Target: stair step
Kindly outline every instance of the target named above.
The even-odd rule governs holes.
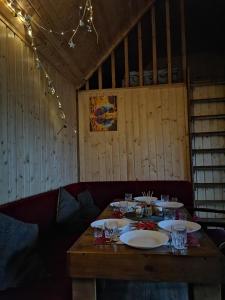
[[[219,114],[217,115],[197,115],[191,116],[192,121],[199,120],[204,120],[219,119],[225,119],[225,114]]]
[[[198,170],[225,170],[225,166],[223,165],[213,165],[209,166],[210,165],[206,166],[193,166],[193,168],[195,171]]]
[[[200,136],[198,137],[205,136],[225,136],[225,131],[214,131],[209,132],[193,132],[192,135],[194,137],[196,137]]]
[[[222,98],[212,98],[196,99],[192,99],[191,102],[193,104],[198,104],[213,103],[218,103],[225,102],[225,97],[220,97]]]
[[[225,200],[195,200],[195,205],[211,205],[220,204],[224,204],[225,206]]]
[[[194,183],[194,187],[197,188],[214,188],[218,187],[223,188],[225,187],[225,183],[218,182],[216,183]]]
[[[215,153],[224,153],[225,155],[225,148],[213,148],[211,149],[192,149],[192,153],[195,154],[200,154]]]

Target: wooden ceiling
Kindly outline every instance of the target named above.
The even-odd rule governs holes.
[[[24,11],[32,17],[33,32],[35,37],[35,41],[39,53],[53,65],[58,70],[62,73],[78,87],[82,85],[85,81],[98,66],[104,60],[114,47],[126,34],[129,30],[152,4],[153,0],[92,0],[94,23],[99,36],[99,41],[97,45],[96,41],[96,36],[94,32],[90,33],[84,30],[80,30],[80,34],[77,35],[78,39],[75,48],[70,48],[68,42],[72,33],[65,34],[62,36],[48,32],[35,25],[37,23],[47,28],[50,28],[56,31],[66,31],[76,27],[79,21],[79,6],[84,4],[86,0],[18,0],[17,3]],[[4,10],[1,4],[0,11]]]

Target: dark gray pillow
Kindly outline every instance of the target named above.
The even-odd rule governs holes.
[[[80,203],[68,192],[63,188],[60,188],[59,190],[58,201],[57,212],[56,221],[58,224],[67,222],[71,217],[77,215],[78,218],[80,215]]]
[[[91,194],[88,190],[85,190],[77,195],[77,198],[80,203],[81,207],[82,217],[85,218],[92,219],[96,218],[99,214],[100,213],[100,209],[94,204],[94,202],[93,198]]]
[[[63,188],[60,188],[59,192],[58,201],[57,213],[56,220],[57,224],[59,225],[58,228],[63,234],[69,234],[80,233],[84,231],[85,227],[83,222],[81,213],[80,204],[75,197],[74,197],[68,192]]]
[[[32,280],[39,279],[46,275],[44,267],[40,258],[34,250],[38,236],[38,224],[33,224],[25,223],[8,216],[0,213],[0,290],[4,290],[11,287],[15,287],[26,284]]]

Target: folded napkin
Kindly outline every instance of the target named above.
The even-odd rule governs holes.
[[[108,238],[103,237],[99,237],[94,239],[94,244],[96,245],[100,245],[109,244],[110,243],[110,239]]]
[[[198,238],[192,233],[188,233],[187,236],[187,241],[188,247],[200,247],[200,243]]]
[[[119,218],[120,219],[124,217],[124,214],[122,212],[118,211],[113,211],[112,216],[114,218]]]
[[[155,222],[151,221],[141,221],[137,222],[134,226],[136,227],[136,229],[153,230],[156,229],[157,225]]]

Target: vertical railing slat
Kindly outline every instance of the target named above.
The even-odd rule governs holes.
[[[183,81],[186,82],[187,61],[186,56],[186,41],[185,24],[185,13],[184,4],[184,0],[180,0],[180,7],[181,25],[181,35],[182,59],[182,65],[183,77]]]
[[[171,39],[170,22],[170,7],[169,0],[167,0],[165,1],[166,13],[166,31],[167,49],[167,58],[168,76],[168,83],[171,84],[172,82],[172,66],[171,49]]]
[[[125,63],[124,61],[125,65],[125,87],[128,87],[129,85],[129,67],[128,52],[128,37],[126,36],[124,40],[124,57]]]
[[[139,75],[139,85],[142,86],[143,86],[143,66],[142,49],[142,35],[141,24],[141,20],[138,24],[138,59]]]
[[[155,5],[154,5],[151,10],[151,19],[152,37],[152,52],[153,70],[153,83],[156,84],[157,84],[157,51],[156,34],[156,29],[155,12]]]
[[[115,53],[116,52],[112,51],[111,56],[111,72],[112,84],[112,88],[116,88],[116,79],[115,64]]]
[[[98,88],[101,89],[102,89],[102,69],[101,65],[98,69]]]

